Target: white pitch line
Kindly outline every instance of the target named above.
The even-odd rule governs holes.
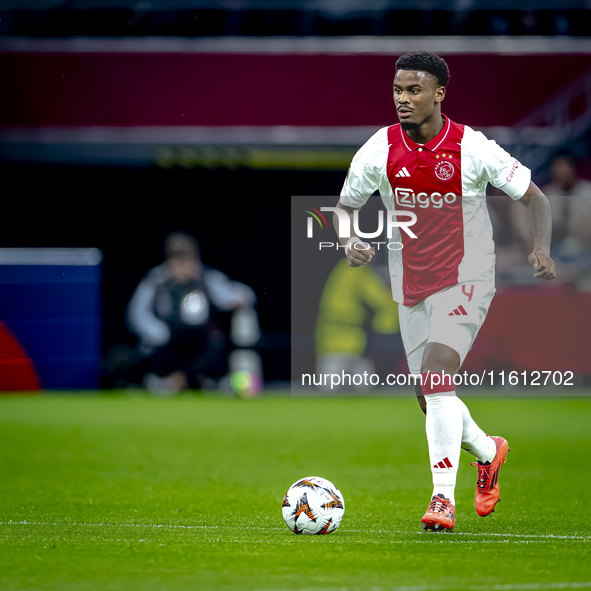
[[[556,582],[554,583],[536,583],[514,584],[507,584],[484,586],[469,586],[463,588],[469,591],[542,591],[558,589],[584,589],[591,588],[591,582]],[[420,586],[373,587],[368,591],[452,591],[456,589],[450,587],[428,586],[422,585]],[[322,588],[305,588],[301,591],[360,591],[360,587],[336,587],[328,588],[324,587]],[[286,589],[278,589],[268,590],[264,591],[290,591]]]
[[[285,528],[246,526],[241,527],[173,524],[129,524],[64,522],[66,523],[52,522],[34,522],[26,521],[14,521],[0,522],[0,525],[46,525],[66,527],[78,526],[83,527],[126,527],[176,529],[230,530],[237,531],[245,530],[284,531]],[[442,532],[442,535],[432,534],[416,531],[363,530],[353,530],[343,529],[342,533],[377,533],[405,535],[429,535],[435,538],[445,539],[450,541],[457,536],[484,536],[513,538],[571,540],[587,542],[591,540],[591,536],[575,536],[548,534],[516,534],[510,533],[456,532],[452,533]]]
[[[185,525],[179,524],[127,524],[105,523],[58,522],[53,522],[10,521],[6,522],[0,522],[0,525],[40,525],[63,526],[76,526],[99,527],[133,527],[162,528],[167,529],[171,528],[190,529],[213,529],[246,530],[285,530],[285,528],[257,527],[253,526],[236,527],[230,526]]]
[[[454,536],[460,535],[473,536],[483,536],[506,537],[527,538],[562,539],[582,540],[581,541],[591,540],[591,536],[579,536],[575,535],[571,536],[565,535],[545,534],[541,535],[533,534],[492,533],[474,532],[455,532],[451,533],[447,532],[440,532],[445,535]],[[417,531],[413,532],[405,531],[375,530],[348,530],[342,530],[345,531],[355,533],[383,533],[409,535],[414,534],[424,534],[424,532]]]

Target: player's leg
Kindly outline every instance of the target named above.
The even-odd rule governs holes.
[[[453,383],[450,378],[458,372],[460,365],[460,356],[457,351],[445,344],[429,341],[425,347],[421,368],[422,386],[426,407],[426,430],[433,484],[432,500],[427,511],[421,521],[425,530],[432,531],[452,530],[455,525],[455,486],[460,454],[463,428],[462,412],[455,395]]]
[[[424,413],[427,414],[427,404],[421,383],[421,380],[415,380],[415,392],[419,405]],[[430,348],[426,351],[427,343],[427,339],[425,339],[419,352],[421,359],[421,367],[423,363],[423,356],[427,353],[429,356],[429,363],[434,367],[442,367],[437,371],[441,374],[443,367],[435,361],[436,357],[429,353]],[[459,361],[457,367],[454,367],[453,374],[455,374],[460,370]],[[441,360],[445,363],[445,359]],[[411,373],[414,373],[411,369]]]
[[[423,354],[429,335],[429,318],[424,303],[411,307],[400,304],[398,306],[400,330],[408,366],[410,373],[414,376],[415,392],[421,410],[426,414],[426,405],[422,390],[420,375],[420,370]]]
[[[431,380],[427,391],[434,397],[426,396],[428,421],[431,406],[437,407],[438,418],[431,418],[435,430],[440,429],[447,434],[454,458],[449,458],[452,467],[445,472],[439,463],[432,462],[434,482],[454,484],[459,460],[459,446],[463,448],[477,458],[479,469],[476,498],[477,512],[481,515],[490,514],[499,498],[498,473],[501,464],[505,461],[508,446],[505,439],[487,436],[473,420],[467,407],[456,395],[454,383],[438,386]],[[426,347],[421,371],[457,373],[470,349],[483,322],[494,293],[494,288],[483,282],[467,286],[459,285],[434,295],[429,303],[432,325],[428,343]],[[459,445],[456,431],[461,423],[461,433]],[[443,426],[437,421],[448,422],[450,427]]]
[[[464,413],[468,414],[466,420],[467,426],[471,420],[464,404],[456,397],[453,389],[448,388],[446,393],[436,386],[426,394],[419,383],[415,388],[420,407],[427,415],[427,432],[429,444],[430,456],[441,456],[431,461],[433,475],[434,491],[430,508],[423,519],[425,529],[451,529],[455,521],[454,495],[455,483],[464,427]],[[458,350],[467,353],[472,341],[469,331],[451,328],[450,332],[456,335],[452,342],[456,343],[452,347],[436,342],[429,343],[431,326],[430,312],[424,302],[414,307],[399,306],[400,327],[410,372],[415,375],[426,371],[454,375],[459,369],[462,359]],[[472,433],[470,440],[473,446],[477,444]]]
[[[431,400],[431,410],[427,412],[427,396],[423,395],[420,373],[430,330],[430,318],[425,303],[413,307],[399,306],[400,328],[410,373],[418,377],[418,384],[415,378],[415,392],[421,408],[427,415],[427,422],[437,417],[438,413],[437,409],[433,406],[434,400]],[[423,522],[425,529],[434,529],[443,525],[445,530],[453,527],[453,516],[448,516],[449,510],[447,504],[449,500],[444,501],[439,497],[433,497],[430,506],[430,513],[431,521]],[[433,369],[441,369],[440,365],[432,364]],[[457,365],[457,359],[454,358],[452,368]],[[427,359],[432,361],[433,357],[429,355]],[[451,351],[452,355],[458,356],[455,352]],[[433,345],[428,348],[433,350]],[[437,346],[434,351],[437,353]]]
[[[493,461],[495,453],[495,446],[492,441],[478,426],[473,420],[467,407],[463,401],[456,396],[455,386],[453,389],[443,388],[447,398],[442,402],[445,407],[446,403],[450,408],[461,410],[462,418],[462,428],[461,447],[473,455],[481,462]],[[428,342],[425,348],[423,364],[421,373],[429,372],[431,373],[456,375],[460,368],[460,354],[449,346],[434,342]],[[456,348],[463,349],[462,344]],[[435,390],[441,389],[434,385]],[[462,342],[460,337],[456,342]]]

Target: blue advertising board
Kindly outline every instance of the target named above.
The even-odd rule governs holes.
[[[82,389],[97,388],[99,384],[100,367],[101,313],[101,278],[102,252],[96,249],[44,248],[0,248],[0,316],[26,350],[37,370],[43,388],[56,389]]]

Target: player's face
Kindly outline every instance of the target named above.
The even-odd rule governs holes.
[[[435,77],[425,71],[398,70],[395,75],[393,87],[393,96],[398,115],[402,128],[408,131],[416,129],[423,123],[431,118],[437,105],[442,101],[445,94],[445,88],[437,83]]]

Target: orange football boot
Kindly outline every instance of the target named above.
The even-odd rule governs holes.
[[[421,521],[424,531],[451,531],[455,526],[455,508],[451,503],[441,492],[438,496],[433,496],[428,508]]]
[[[478,515],[482,516],[486,516],[493,512],[496,504],[500,499],[500,489],[498,479],[501,466],[505,463],[508,451],[510,451],[508,443],[504,438],[496,436],[491,436],[496,445],[496,455],[490,464],[482,464],[479,462],[472,462],[470,466],[476,466],[478,469],[478,473],[475,497],[475,504]]]

